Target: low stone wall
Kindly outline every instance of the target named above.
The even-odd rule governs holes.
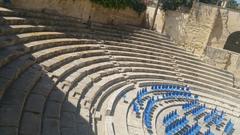
[[[13,6],[26,9],[47,12],[64,15],[79,18],[83,20],[83,21],[87,21],[91,18],[91,21],[100,23],[109,24],[122,25],[126,24],[131,25],[140,26],[144,25],[145,21],[145,12],[140,15],[138,13],[131,9],[127,8],[123,10],[115,10],[107,9],[99,5],[97,5],[93,3],[88,0],[12,0],[12,2]]]
[[[222,49],[215,48],[211,47],[206,47],[206,48],[203,55],[203,60],[207,63],[211,65],[215,66],[220,69],[226,70],[232,73],[234,73],[233,74],[235,78],[235,83],[234,81],[235,86],[236,86],[240,87],[240,54],[233,52]]]

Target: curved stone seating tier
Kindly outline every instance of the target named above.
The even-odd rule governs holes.
[[[158,125],[158,127],[156,127],[155,129],[153,129],[154,132],[156,132],[156,128],[158,131],[159,129],[164,129],[159,125],[160,123],[159,123],[159,119],[161,119],[162,117],[160,117],[161,115],[159,115],[159,113],[161,109],[159,109],[159,111],[156,111],[156,114],[154,113],[153,115],[155,114],[155,115],[158,115],[158,116],[155,117],[153,116],[153,118],[157,118],[155,121],[155,123],[158,123],[158,124],[154,124],[154,121],[153,124],[154,126],[153,127],[155,127],[156,125]],[[133,114],[129,113],[128,115],[130,115],[131,116],[131,118],[127,118],[130,119],[129,121],[131,120],[132,121],[132,123],[136,123],[132,125],[128,123],[129,126],[131,127],[134,127],[134,128],[139,128],[139,130],[142,129],[141,124],[140,124],[141,122],[136,122],[137,120],[135,120],[135,122],[134,122],[134,120],[131,120],[131,119],[134,119],[132,118],[133,116],[132,116]],[[160,108],[163,107],[165,103],[163,103],[159,106]],[[172,106],[176,106],[176,103],[172,103]],[[232,116],[227,118],[231,118],[234,119],[234,117]],[[135,131],[137,131],[137,129],[134,129]],[[171,106],[171,105],[167,105],[167,106]],[[174,108],[170,108],[170,109],[174,109]],[[214,108],[215,106],[212,106]],[[166,107],[166,110],[168,107]],[[236,122],[240,120],[237,120]],[[162,133],[159,133],[159,134],[162,134]],[[148,98],[149,96],[147,96]],[[167,104],[169,104],[168,102]],[[134,114],[135,116],[136,114]],[[134,117],[136,119],[136,117]],[[159,116],[159,118],[158,117]],[[208,129],[206,128],[206,129]],[[135,92],[136,93],[136,92]],[[155,94],[154,95],[155,95]],[[133,98],[134,98],[134,97]],[[164,107],[165,108],[165,107]],[[141,116],[142,117],[142,116]],[[144,127],[144,126],[143,126]],[[161,131],[160,131],[161,132]],[[217,131],[216,131],[217,132]],[[238,131],[239,132],[239,131]],[[140,133],[141,134],[141,133]]]
[[[239,104],[237,103],[238,101],[233,102],[234,100],[235,99],[230,99],[228,98],[231,98],[231,96],[227,97],[221,97],[224,96],[215,92],[212,92],[208,89],[203,88],[205,87],[200,87],[196,85],[193,85],[184,83],[181,85],[187,85],[191,87],[192,91],[192,93],[200,96],[199,98],[202,102],[206,102],[211,105],[216,106],[216,105],[220,107],[224,108],[225,112],[228,112],[228,110],[230,114],[234,112],[237,114],[233,114],[237,116],[238,116],[240,111],[239,108]],[[157,81],[147,81],[139,82],[139,86],[144,87],[149,87],[153,85],[164,84],[179,84],[175,81],[169,81],[163,80],[159,81],[155,80]],[[212,93],[211,95],[208,93]],[[228,100],[225,99],[228,99]]]
[[[69,17],[47,14],[19,9],[12,9],[0,6],[0,36],[0,135],[76,135],[80,134],[89,135],[93,134],[106,135],[148,134],[148,130],[145,127],[142,113],[137,118],[132,109],[132,104],[136,99],[137,90],[147,86],[148,90],[152,85],[161,84],[174,84],[187,85],[191,88],[193,95],[198,95],[201,102],[206,104],[211,108],[217,107],[222,110],[233,119],[233,123],[239,124],[240,109],[239,102],[239,89],[233,88],[233,75],[225,71],[217,69],[202,62],[199,58],[180,48],[167,36],[152,31],[131,26],[113,26],[94,23],[90,24],[82,22],[78,19]],[[157,112],[160,112],[163,106],[156,104],[153,114],[152,123],[153,127],[152,132],[155,134],[161,134],[157,129],[162,127],[156,122],[164,117]],[[155,92],[150,92],[145,99],[161,94],[164,91],[157,91]],[[166,108],[170,105],[170,109],[175,108],[177,101],[171,104],[166,102]],[[232,132],[238,134],[238,130]],[[186,100],[178,102],[181,103]]]

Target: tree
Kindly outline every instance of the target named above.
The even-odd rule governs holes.
[[[239,4],[238,3],[236,0],[229,0],[229,1],[227,5],[228,8],[237,9],[238,9]]]
[[[180,7],[186,7],[190,9],[192,7],[193,1],[194,0],[163,0],[161,1],[162,5],[162,9],[165,10],[176,10]]]
[[[123,9],[128,7],[133,9],[134,10],[139,13],[141,13],[146,10],[146,4],[141,0],[90,0],[95,3],[103,6],[104,7],[112,9]]]

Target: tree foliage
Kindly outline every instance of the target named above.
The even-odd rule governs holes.
[[[162,6],[160,7],[164,10],[176,10],[181,7],[188,7],[190,9],[192,6],[194,0],[161,0],[161,1]],[[227,5],[228,8],[237,9],[239,9],[239,5],[236,0],[229,0],[228,4]],[[220,4],[220,0],[199,0],[199,2],[205,3],[207,4],[211,4],[215,5]]]
[[[216,5],[219,0],[200,0],[198,1],[203,3]]]
[[[239,5],[236,0],[229,0],[227,7],[230,8],[235,9],[239,9]]]
[[[112,9],[124,9],[128,7],[131,8],[137,12],[140,13],[146,10],[146,4],[141,0],[90,0],[95,3],[103,6],[104,7]]]
[[[191,8],[193,3],[193,0],[163,0],[161,1],[162,5],[162,9],[165,10],[176,10],[181,7],[186,7]]]

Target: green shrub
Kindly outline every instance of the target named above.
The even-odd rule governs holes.
[[[104,7],[112,9],[124,9],[128,7],[133,9],[134,10],[139,13],[141,13],[146,10],[146,5],[140,0],[90,0],[95,3],[103,6]]]
[[[162,9],[165,10],[176,10],[180,7],[186,7],[191,8],[193,3],[193,0],[163,0],[161,1],[162,5]]]

